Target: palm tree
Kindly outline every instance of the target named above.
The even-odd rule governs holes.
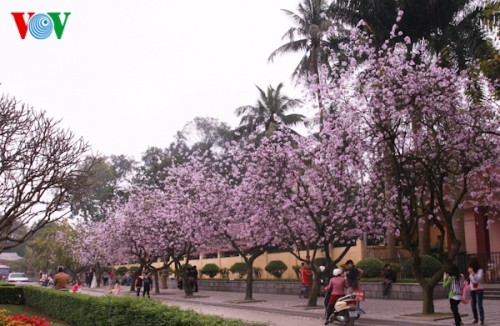
[[[289,10],[282,9],[292,20],[295,24],[283,35],[282,39],[289,41],[282,45],[270,54],[268,61],[272,62],[276,56],[288,53],[300,52],[304,51],[304,55],[292,75],[292,79],[298,80],[301,77],[318,75],[321,64],[327,64],[328,55],[325,50],[328,42],[324,37],[330,25],[324,15],[328,7],[327,1],[323,0],[304,0],[298,7],[297,14]]]
[[[403,10],[404,14],[397,27],[405,36],[409,36],[414,43],[426,41],[436,53],[440,53],[444,64],[461,70],[466,68],[472,62],[477,59],[482,60],[489,58],[496,52],[487,38],[484,27],[485,11],[491,16],[491,10],[498,14],[498,0],[489,0],[479,4],[474,0],[370,0],[334,0],[328,10],[328,15],[335,21],[355,27],[361,19],[365,21],[368,30],[374,38],[376,46],[380,46],[389,38],[392,27],[396,21],[397,14],[399,9]]]
[[[235,111],[238,117],[242,116],[238,130],[242,135],[248,135],[255,131],[262,133],[271,134],[278,126],[288,127],[297,125],[301,123],[306,124],[306,117],[300,114],[293,113],[287,114],[290,110],[302,105],[302,101],[298,99],[292,99],[281,93],[284,83],[280,83],[275,90],[270,84],[265,92],[257,86],[260,96],[255,106],[250,105],[239,107]]]

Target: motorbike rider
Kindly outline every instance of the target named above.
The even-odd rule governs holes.
[[[333,270],[333,276],[330,280],[328,286],[324,288],[325,292],[331,291],[331,293],[327,308],[326,318],[325,325],[329,324],[329,319],[334,310],[334,306],[336,301],[341,297],[345,295],[345,291],[349,286],[349,285],[345,277],[342,276],[342,270],[338,268]]]

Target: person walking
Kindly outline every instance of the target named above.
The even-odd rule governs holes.
[[[194,267],[189,267],[187,271],[188,284],[192,291],[194,292],[195,288],[195,284],[196,276],[197,272],[195,271]]]
[[[346,279],[347,278],[342,277],[342,270],[337,268],[333,270],[333,277],[331,278],[327,287],[325,287],[323,291],[327,292],[331,292],[326,310],[326,318],[325,325],[329,324],[329,319],[334,310],[334,306],[337,300],[341,297],[345,295],[345,290],[350,287]]]
[[[135,282],[134,285],[136,290],[136,294],[138,298],[140,295],[141,289],[143,285],[143,277],[138,270],[136,273],[136,276],[134,282]]]
[[[109,278],[109,273],[105,270],[102,275],[103,286],[105,287],[108,286]]]
[[[193,286],[193,292],[198,292],[198,281],[197,283],[198,277],[198,271],[196,266],[194,266],[193,269],[193,275],[194,279]]]
[[[90,270],[85,273],[85,281],[87,288],[90,288],[91,286],[91,284],[93,276],[93,270]]]
[[[396,282],[396,273],[392,268],[390,264],[385,264],[384,269],[384,273],[383,292],[383,296],[386,297],[389,295],[392,283]]]
[[[462,321],[460,316],[458,307],[460,303],[462,298],[463,284],[464,281],[459,273],[458,267],[455,265],[451,265],[448,271],[444,273],[443,278],[443,286],[449,290],[448,294],[448,298],[450,302],[450,308],[453,314],[455,326],[461,326]]]
[[[485,318],[483,305],[484,287],[484,270],[480,266],[478,259],[475,257],[470,260],[468,265],[468,269],[471,293],[471,305],[474,319],[472,324],[476,324],[479,322],[483,326]]]
[[[301,262],[300,277],[300,283],[299,294],[299,298],[303,298],[301,297],[307,298],[308,296],[309,276],[309,271],[305,262]]]
[[[150,291],[152,284],[152,276],[151,272],[148,271],[150,270],[146,270],[143,279],[143,297],[145,297],[147,295],[148,298],[150,298]]]

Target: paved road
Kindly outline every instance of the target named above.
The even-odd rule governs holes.
[[[244,294],[231,292],[201,291],[191,298],[186,298],[183,292],[176,289],[161,290],[161,294],[155,294],[151,297],[169,305],[173,305],[203,313],[244,320],[267,323],[272,326],[315,326],[324,324],[324,311],[323,307],[312,308],[306,307],[306,301],[293,295],[259,294],[254,294],[255,303],[243,303]],[[435,300],[435,311],[449,314],[447,319],[437,320],[408,316],[420,312],[422,308],[422,301],[392,300],[383,299],[377,300],[369,299],[361,304],[365,313],[355,324],[376,326],[385,325],[403,325],[407,326],[436,325],[453,325],[448,300],[444,299]],[[487,318],[486,325],[493,326],[500,326],[500,301],[494,301],[486,300],[484,304]],[[471,325],[472,319],[469,305],[460,305],[460,311],[463,315],[463,321],[465,325]],[[105,289],[91,289],[83,288],[82,292],[97,295],[105,295]],[[124,295],[134,295],[125,291]],[[320,297],[318,304],[322,302]]]

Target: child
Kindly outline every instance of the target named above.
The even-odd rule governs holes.
[[[456,326],[460,326],[462,322],[458,307],[461,301],[462,295],[462,291],[464,281],[462,277],[459,272],[457,265],[451,265],[448,272],[445,272],[443,276],[443,286],[449,290],[448,296],[450,303],[450,308],[453,314]]]
[[[121,291],[121,288],[119,280],[116,280],[115,283],[114,288],[109,291],[108,293],[115,295],[119,295]]]
[[[75,282],[75,283],[72,288],[72,292],[76,293],[80,291],[80,286],[79,282]]]

